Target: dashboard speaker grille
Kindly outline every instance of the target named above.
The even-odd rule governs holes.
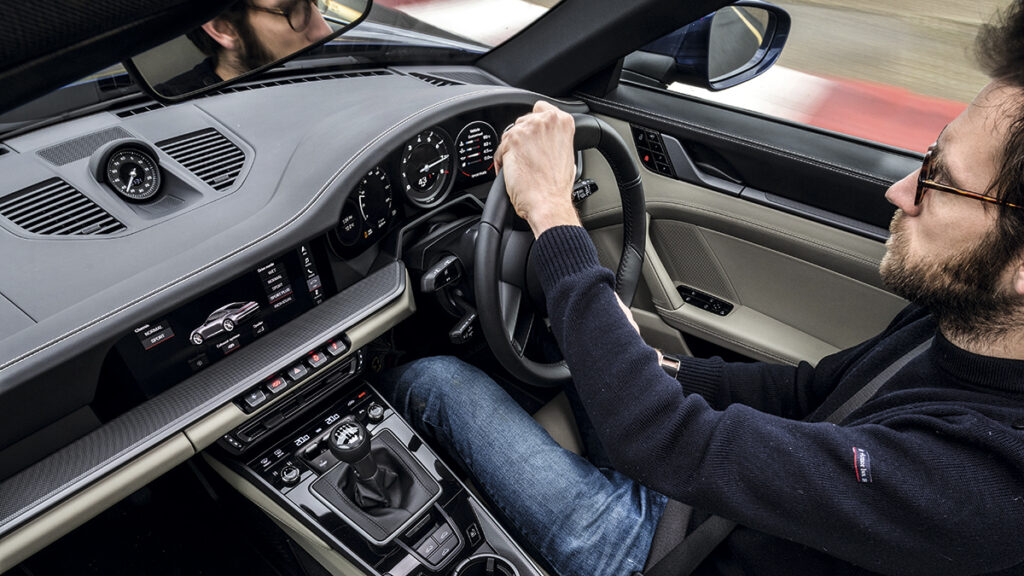
[[[0,199],[0,214],[27,232],[43,235],[104,235],[126,230],[124,225],[80,192],[64,181],[58,178],[53,178],[27,188]]]
[[[63,166],[88,157],[103,145],[114,140],[133,137],[128,131],[120,127],[114,127],[85,135],[38,151],[39,156],[51,163],[58,166]]]
[[[208,128],[156,143],[158,147],[191,172],[218,191],[230,188],[241,173],[245,160],[245,155],[242,150],[214,128]]]

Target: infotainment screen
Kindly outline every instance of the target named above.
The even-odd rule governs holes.
[[[147,396],[153,396],[233,353],[276,328],[292,320],[336,293],[324,242],[318,238],[264,263],[245,275],[215,289],[180,308],[137,327],[116,344],[116,349],[128,368]]]

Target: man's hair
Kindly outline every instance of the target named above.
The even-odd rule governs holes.
[[[246,0],[237,0],[218,15],[217,19],[222,20],[231,25],[238,35],[241,42],[241,49],[238,55],[239,63],[246,69],[251,70],[267,64],[273,60],[272,56],[268,53],[250,22],[248,12],[248,5]],[[188,32],[187,36],[203,54],[211,59],[215,68],[223,55],[223,47],[211,37],[200,26]]]
[[[213,59],[215,66],[221,50],[221,45],[211,38],[202,27],[197,27],[187,33],[188,37],[204,55]],[[237,30],[247,27],[247,8],[244,0],[238,0],[226,8],[216,17],[224,20]]]
[[[1024,89],[1024,0],[1015,0],[1009,7],[999,12],[991,22],[981,27],[976,39],[975,50],[976,57],[982,69],[990,78],[1015,88]],[[1024,206],[1024,97],[1013,112],[1014,117],[1009,130],[997,174],[988,193],[1018,206]],[[1004,252],[1007,262],[1011,262],[1024,246],[1024,209],[1002,206],[998,218],[998,245],[991,248]]]

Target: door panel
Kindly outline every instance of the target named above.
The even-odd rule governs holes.
[[[816,363],[821,357],[862,341],[880,332],[907,302],[885,290],[877,272],[885,248],[882,242],[734,195],[711,190],[643,169],[647,206],[650,217],[648,250],[644,268],[645,285],[633,308],[655,313],[663,325],[652,331],[649,322],[645,334],[664,340],[664,328],[699,337],[755,359],[794,364],[802,359]],[[595,151],[584,154],[585,175],[597,181],[601,191],[585,200],[579,209],[605,264],[614,267],[621,236],[618,200],[610,170]],[[722,317],[682,301],[678,286],[693,288],[734,305],[732,312]],[[632,141],[630,125],[624,120],[603,116],[624,138]]]

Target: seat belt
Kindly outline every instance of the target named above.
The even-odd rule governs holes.
[[[691,574],[718,545],[725,540],[737,526],[736,522],[717,516],[711,516],[686,537],[658,562],[642,575],[647,576],[683,576]],[[872,397],[876,392],[900,370],[930,347],[935,337],[922,343],[887,367],[829,415],[824,421],[837,424]]]

